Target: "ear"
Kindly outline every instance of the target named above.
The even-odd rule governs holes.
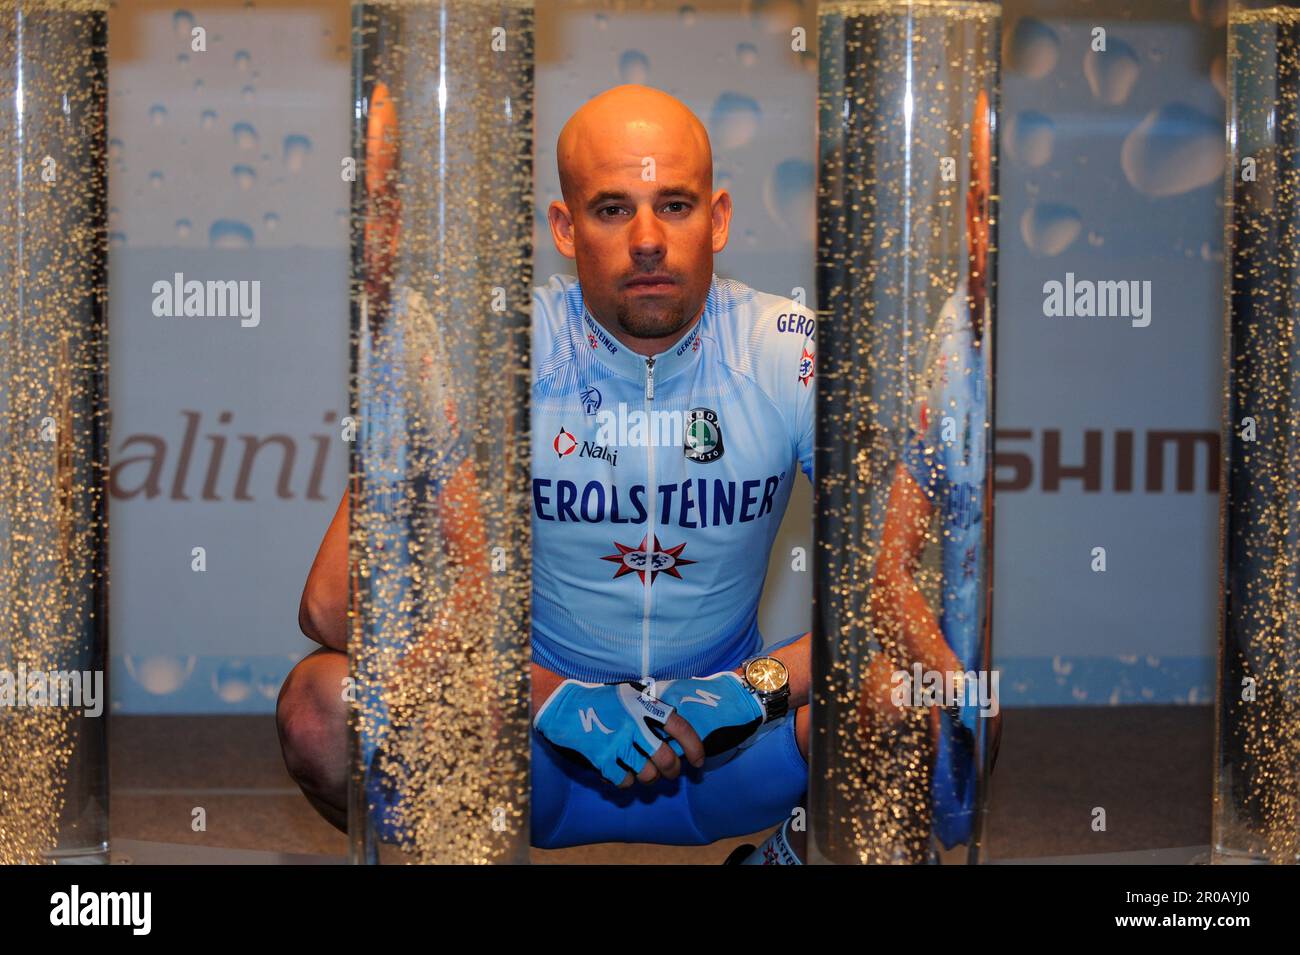
[[[729,235],[729,225],[733,209],[730,194],[724,189],[719,189],[715,193],[711,202],[712,230],[712,251],[716,254],[722,252],[727,243]]]
[[[554,200],[548,208],[548,220],[554,244],[558,252],[567,258],[576,259],[574,228],[574,222],[566,204],[560,200]]]

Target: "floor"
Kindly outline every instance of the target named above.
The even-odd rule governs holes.
[[[991,786],[988,859],[1000,861],[1055,857],[1139,853],[1166,861],[1209,843],[1213,744],[1213,708],[1209,706],[1052,708],[1005,710],[1002,749]],[[113,716],[110,764],[112,837],[115,858],[139,856],[135,861],[217,861],[216,854],[183,847],[231,850],[221,861],[336,861],[346,854],[346,838],[316,815],[284,770],[272,716],[119,716]],[[617,844],[531,852],[535,863],[720,863],[739,843],[758,841],[751,835],[696,848]],[[1106,831],[1093,830],[1096,807],[1105,808]],[[204,809],[206,831],[194,831],[195,808]]]

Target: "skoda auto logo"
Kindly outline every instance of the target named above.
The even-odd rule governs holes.
[[[717,413],[708,408],[697,408],[689,411],[687,415],[684,437],[684,451],[688,459],[702,463],[708,463],[716,460],[722,456],[724,451],[722,431]]]

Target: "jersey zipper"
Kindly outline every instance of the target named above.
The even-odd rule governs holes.
[[[650,665],[650,634],[652,581],[654,577],[653,568],[654,544],[656,533],[657,492],[654,475],[654,449],[653,430],[647,428],[647,495],[649,502],[649,532],[645,538],[646,572],[644,591],[642,634],[642,663],[643,679],[647,681],[651,680]],[[646,372],[645,393],[647,421],[652,420],[650,404],[654,399],[654,371],[655,357],[646,358]]]

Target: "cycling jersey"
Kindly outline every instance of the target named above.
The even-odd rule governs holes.
[[[967,288],[963,282],[942,308],[926,362],[924,384],[913,406],[904,461],[908,472],[940,513],[942,594],[939,624],[944,638],[966,671],[978,671],[985,665],[981,657],[981,623],[984,612],[984,483],[986,478],[988,349],[986,340],[977,350],[967,302]],[[977,706],[961,705],[960,727],[945,714],[941,727],[932,783],[935,834],[947,848],[970,839],[974,820],[977,777],[976,770]]]
[[[632,352],[606,331],[585,307],[579,282],[572,276],[556,275],[533,292],[532,485],[533,561],[532,645],[535,662],[568,677],[592,682],[705,675],[760,648],[757,612],[772,544],[786,508],[798,467],[812,478],[815,343],[813,311],[792,301],[713,275],[701,318],[675,345],[650,358]]]
[[[927,357],[924,384],[915,400],[910,420],[905,462],[908,472],[941,514],[941,563],[944,583],[940,625],[950,646],[966,666],[977,666],[979,623],[982,615],[983,487],[986,475],[987,423],[987,347],[975,348],[964,283],[943,305]]]

